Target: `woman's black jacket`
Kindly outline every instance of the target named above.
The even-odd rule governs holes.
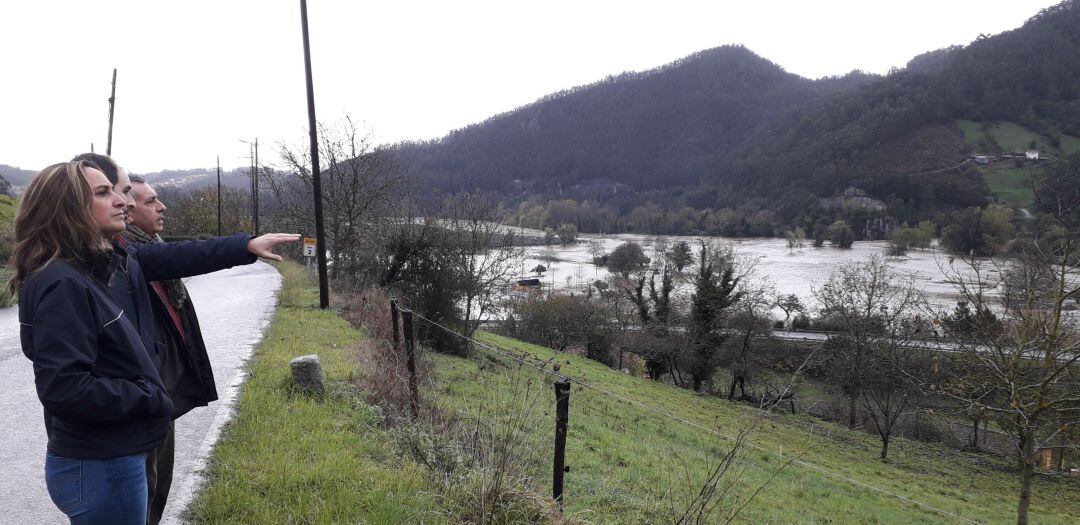
[[[33,363],[37,393],[43,406],[49,452],[60,456],[84,459],[98,459],[130,455],[154,449],[167,433],[171,418],[172,402],[140,337],[128,314],[111,299],[107,287],[116,267],[123,264],[124,255],[118,253],[109,261],[100,262],[92,267],[60,260],[53,261],[29,277],[22,286],[18,300],[22,351]]]

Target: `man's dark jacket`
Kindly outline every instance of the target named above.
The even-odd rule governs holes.
[[[107,285],[115,267],[122,265],[124,254],[116,253],[109,262],[95,261],[90,267],[62,260],[53,261],[30,276],[20,289],[19,313],[22,352],[33,361],[37,393],[44,409],[44,419],[48,440],[48,451],[59,456],[83,459],[99,459],[131,455],[155,448],[168,432],[172,410],[171,400],[130,316],[110,296]]]
[[[170,310],[170,305],[155,290],[151,290],[151,298],[158,335],[165,340],[160,342],[166,345],[168,352],[159,371],[173,401],[174,406],[173,419],[179,418],[193,408],[204,406],[218,399],[213,372],[195,309],[190,297],[185,298],[181,308],[176,310],[183,334],[174,323]]]
[[[188,300],[183,311],[190,313],[184,321],[189,350],[187,357],[177,355],[178,348],[174,347],[170,353],[170,341],[159,341],[157,318],[174,330],[168,314],[149,282],[199,275],[235,266],[253,263],[257,259],[246,247],[252,236],[244,234],[200,241],[185,241],[174,243],[138,244],[115,241],[115,245],[127,250],[130,256],[125,272],[117,274],[110,288],[110,293],[121,307],[132,312],[131,317],[148,349],[152,349],[152,355],[164,382],[174,397],[174,419],[197,406],[203,406],[217,398],[212,371],[193,307]],[[181,378],[174,377],[178,358],[183,363],[190,363],[189,372]]]

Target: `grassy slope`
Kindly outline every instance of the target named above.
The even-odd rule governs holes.
[[[17,206],[15,199],[5,195],[0,195],[0,243],[7,242],[7,234],[11,231]],[[6,261],[0,260],[0,307],[5,307],[14,304],[15,299],[7,294],[6,288],[10,273]],[[4,247],[0,247],[0,254],[7,251]],[[0,259],[4,259],[1,255]]]
[[[14,199],[6,195],[0,195],[0,232],[7,231],[11,226],[14,216],[16,207],[16,203]]]
[[[1009,206],[1017,208],[1028,208],[1034,203],[1034,194],[1031,188],[1031,177],[1036,171],[1032,168],[1008,166],[995,166],[981,169],[985,181],[993,193]]]
[[[1048,138],[1012,122],[988,124],[967,120],[957,120],[957,125],[964,132],[965,141],[972,146],[977,153],[1012,152],[1026,151],[1032,142],[1036,143],[1038,149],[1056,158],[1062,157],[1080,151],[1080,138],[1065,135],[1061,135],[1060,148],[1051,145]],[[1030,187],[1030,178],[1038,168],[1033,166],[1019,167],[1007,162],[1002,164],[978,167],[991,191],[1009,205],[1015,207],[1027,207],[1032,204],[1033,196]]]
[[[362,336],[333,312],[311,309],[316,300],[299,265],[288,263],[281,266],[285,281],[279,306],[265,339],[254,354],[250,376],[238,401],[236,418],[229,424],[211,458],[207,484],[187,512],[193,523],[247,524],[288,523],[336,524],[345,523],[440,523],[441,519],[423,470],[414,464],[397,460],[391,441],[378,426],[380,420],[348,386],[357,362],[350,348]],[[290,376],[289,359],[312,353],[319,354],[331,393],[321,402],[295,392]]]
[[[1066,155],[1071,155],[1080,152],[1080,138],[1064,135],[1063,134],[1061,141],[1061,146],[1062,152]]]
[[[208,466],[208,483],[187,513],[194,523],[439,523],[451,521],[439,497],[443,487],[428,476],[426,468],[399,458],[393,440],[379,427],[379,418],[349,385],[357,362],[351,348],[362,336],[334,314],[311,309],[315,299],[298,265],[282,265],[286,283],[275,319],[252,361],[251,376],[239,398],[236,417],[226,430]],[[729,441],[576,386],[571,397],[566,507],[573,520],[592,523],[654,523],[671,514],[663,494],[670,492],[678,502],[691,492],[681,465],[686,465],[693,478],[731,446]],[[764,450],[748,450],[739,461],[742,479],[732,495],[743,500],[784,462],[770,451],[781,451],[844,475],[980,521],[1005,522],[1012,520],[1016,481],[1000,461],[901,440],[894,443],[889,464],[877,460],[877,439],[799,415],[777,414],[762,422],[751,441]],[[948,520],[923,508],[790,464],[741,515],[741,522],[802,522],[939,523]],[[549,491],[552,429],[551,387],[533,370],[508,371],[486,359],[470,360],[430,354],[436,379],[425,386],[425,396],[466,414],[500,413],[495,404],[520,413],[520,398],[507,383],[533,382],[532,390],[540,395],[526,433],[516,438],[531,452],[536,490]],[[484,340],[542,359],[557,357],[567,374],[726,434],[733,434],[755,416],[750,408],[621,374],[591,361],[483,333]],[[1080,510],[1074,505],[1080,489],[1075,481],[1038,481],[1032,520],[1039,523],[1066,523],[1080,521]],[[298,394],[291,385],[287,360],[309,352],[321,355],[331,393],[320,401]]]
[[[660,521],[671,512],[660,502],[669,488],[677,496],[689,493],[681,466],[686,463],[698,477],[703,465],[728,449],[732,441],[708,436],[701,431],[577,386],[573,387],[568,444],[567,507],[571,517],[595,523],[644,523]],[[896,438],[887,464],[878,460],[879,441],[874,437],[827,424],[804,415],[776,414],[763,422],[750,440],[764,450],[750,450],[741,458],[742,480],[734,494],[743,499],[777,470],[783,461],[768,451],[783,452],[834,472],[979,521],[1005,523],[1013,520],[1018,479],[1007,471],[1004,462],[987,456],[972,455]],[[895,523],[938,523],[948,521],[944,516],[892,497],[825,475],[804,466],[791,465],[784,469],[741,515],[741,521],[756,523],[832,522]],[[484,333],[483,340],[544,360],[556,358],[567,374],[701,425],[732,435],[753,419],[755,411],[748,407],[631,377],[588,360]],[[494,367],[448,356],[435,356],[440,401],[467,413],[480,413],[498,389],[493,386],[515,376],[490,372]],[[1036,486],[1033,523],[1074,523],[1080,520],[1080,508],[1074,504],[1080,493],[1080,483],[1041,481]],[[548,387],[541,403],[546,412],[527,441],[549,453],[553,425],[548,404],[553,395]],[[537,463],[536,478],[544,491],[550,482],[550,462]],[[540,376],[523,370],[515,381]]]

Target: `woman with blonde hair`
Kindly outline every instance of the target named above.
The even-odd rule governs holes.
[[[22,351],[33,362],[36,390],[42,404],[48,441],[44,472],[50,499],[75,524],[146,524],[147,489],[145,464],[147,452],[155,448],[168,432],[173,405],[136,327],[110,296],[108,287],[115,271],[125,265],[124,254],[113,249],[109,239],[124,229],[126,201],[96,165],[82,161],[51,165],[34,176],[26,190],[15,221],[14,277],[9,286],[18,293]]]

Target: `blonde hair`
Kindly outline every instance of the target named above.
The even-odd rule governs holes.
[[[95,164],[85,160],[50,165],[33,177],[24,194],[15,218],[14,228],[15,246],[11,261],[16,273],[9,283],[9,290],[16,294],[28,277],[57,258],[86,264],[94,252],[101,247],[102,235],[91,214],[92,191],[84,173],[88,168],[101,169]]]

